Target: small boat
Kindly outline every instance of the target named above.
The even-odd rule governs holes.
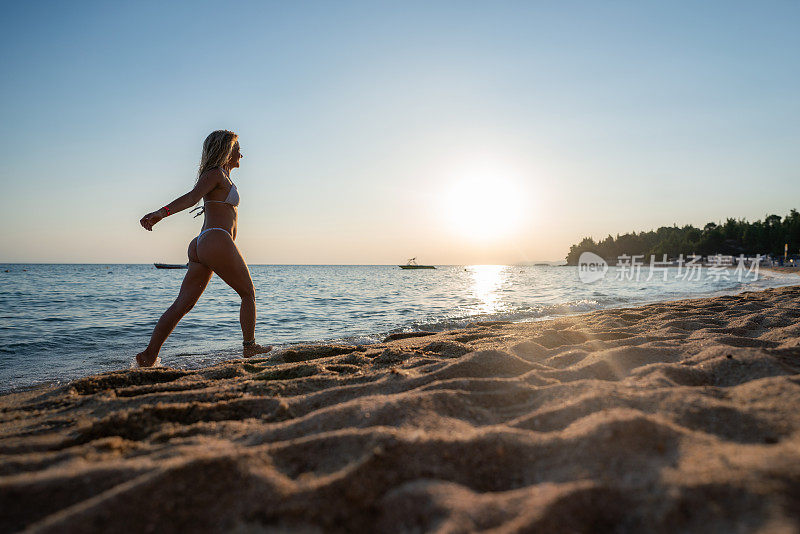
[[[420,265],[416,263],[416,258],[412,258],[408,260],[407,265],[398,265],[402,269],[435,269],[435,266],[431,265]]]
[[[154,266],[158,269],[187,269],[188,267],[188,263],[186,264],[170,264],[158,263],[154,263]]]

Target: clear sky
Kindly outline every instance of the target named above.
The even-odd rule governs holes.
[[[249,263],[396,264],[414,255],[425,264],[502,263],[564,259],[570,245],[582,238],[743,217],[752,220],[800,206],[800,2],[327,2],[11,2],[3,4],[4,27],[0,37],[0,224],[0,262],[184,262],[187,245],[202,223],[184,212],[165,219],[150,234],[137,225],[139,218],[192,188],[204,136],[223,127],[238,132],[244,158],[232,177],[241,192],[239,245]]]

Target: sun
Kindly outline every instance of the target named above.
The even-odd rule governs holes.
[[[485,173],[465,175],[454,180],[445,192],[444,215],[447,223],[455,233],[463,237],[485,241],[505,237],[520,229],[525,211],[525,196],[521,187],[509,176],[499,173]]]

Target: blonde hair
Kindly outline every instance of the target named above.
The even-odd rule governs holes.
[[[216,130],[207,136],[203,144],[203,149],[198,171],[198,180],[203,173],[207,170],[223,166],[228,163],[235,144],[238,140],[238,135],[232,131],[226,130]]]

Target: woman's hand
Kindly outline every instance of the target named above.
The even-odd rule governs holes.
[[[149,231],[152,231],[152,227],[164,217],[161,214],[161,210],[157,210],[146,215],[140,219],[140,223],[142,227]]]

